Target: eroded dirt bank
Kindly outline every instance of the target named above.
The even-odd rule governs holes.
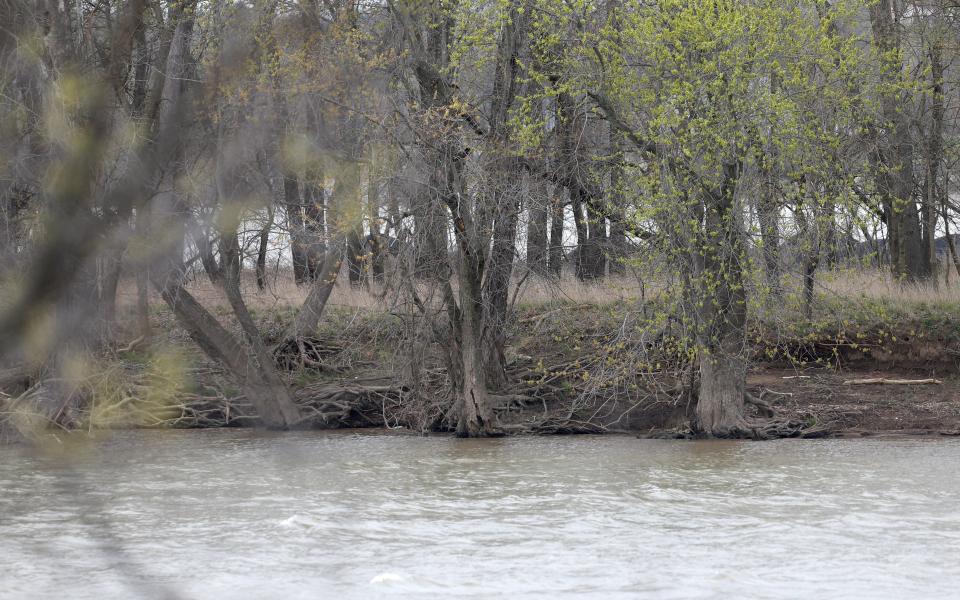
[[[884,322],[777,323],[776,329],[760,322],[751,332],[753,363],[748,380],[750,418],[769,417],[792,423],[799,437],[861,436],[882,433],[960,435],[960,328],[951,319],[930,323],[930,319],[891,318]],[[641,314],[614,306],[560,305],[523,309],[511,331],[507,350],[510,388],[496,392],[497,414],[506,432],[520,434],[631,432],[662,437],[683,436],[693,401],[690,364],[669,328],[651,329]],[[420,432],[444,431],[448,427],[445,371],[437,348],[413,359],[403,351],[404,323],[396,317],[372,310],[342,309],[332,311],[306,361],[277,356],[303,414],[303,428],[388,427]],[[147,344],[124,344],[91,367],[98,374],[50,416],[54,427],[213,427],[254,425],[257,421],[248,402],[212,363],[207,362],[163,310],[156,313],[158,337]],[[44,400],[45,385],[28,379],[7,383],[2,412],[7,416]],[[258,317],[269,338],[283,332],[288,314],[282,311],[261,311]],[[859,383],[865,380],[927,380],[934,383]]]

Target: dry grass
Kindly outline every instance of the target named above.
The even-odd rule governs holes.
[[[852,305],[861,302],[879,302],[905,309],[918,305],[949,307],[960,305],[960,278],[956,277],[947,285],[941,279],[937,285],[906,284],[896,281],[885,270],[849,268],[818,273],[817,295],[831,305],[849,300]],[[609,277],[596,282],[583,282],[568,274],[559,280],[534,277],[513,280],[511,296],[519,290],[518,307],[533,308],[560,303],[607,306],[654,298],[664,286],[630,276]],[[271,279],[266,290],[258,291],[252,273],[244,273],[242,287],[249,306],[258,311],[291,309],[301,306],[309,291],[308,286],[296,286],[291,273],[280,273]],[[350,286],[344,273],[340,278],[330,298],[330,306],[366,310],[385,309],[395,296],[377,285],[372,288]],[[200,301],[212,309],[226,309],[227,303],[221,291],[204,276],[196,276],[187,289]],[[124,280],[118,292],[120,306],[132,311],[138,297],[133,280]],[[422,297],[440,298],[438,293],[430,294],[429,283],[419,283],[418,287]],[[158,294],[151,289],[150,306],[158,307],[163,304]],[[799,291],[799,282],[788,277],[787,288]],[[792,302],[799,302],[799,292]]]
[[[913,284],[896,281],[888,272],[874,269],[846,269],[822,274],[820,278],[819,292],[842,299],[866,299],[902,305],[953,305],[960,304],[960,279],[954,275],[949,283],[943,282],[942,273],[938,284]]]
[[[598,282],[582,282],[571,276],[566,276],[559,281],[534,277],[523,280],[515,279],[511,287],[511,298],[520,283],[520,297],[515,301],[517,305],[536,306],[561,302],[604,305],[633,300],[652,293],[650,284],[643,286],[636,278],[624,277],[610,277]],[[292,273],[283,273],[269,282],[266,290],[258,291],[253,274],[244,273],[242,284],[244,296],[249,306],[255,309],[276,309],[298,307],[303,303],[309,291],[308,286],[298,286],[294,283]],[[383,287],[350,286],[345,276],[340,276],[328,303],[332,306],[366,309],[383,308]],[[226,307],[228,303],[221,290],[214,285],[204,276],[197,276],[187,286],[188,291],[209,308]],[[134,280],[123,280],[118,291],[118,304],[126,308],[134,307],[138,298]],[[162,305],[162,299],[152,288],[149,295],[151,307]],[[429,283],[417,284],[423,297],[430,297]],[[388,291],[387,302],[391,296]]]

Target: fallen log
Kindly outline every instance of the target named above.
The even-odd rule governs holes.
[[[843,381],[843,385],[919,385],[940,384],[944,383],[941,380],[932,378],[922,379],[900,379],[878,378],[866,378],[868,379],[848,380]]]

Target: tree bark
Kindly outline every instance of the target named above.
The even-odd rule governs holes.
[[[932,268],[924,244],[920,216],[914,196],[915,181],[913,144],[910,138],[910,124],[903,95],[898,92],[902,65],[899,61],[885,70],[884,79],[889,89],[881,94],[880,103],[886,131],[880,135],[876,160],[878,164],[877,186],[882,196],[888,231],[888,243],[891,265],[894,276],[909,281],[921,280],[930,277]],[[880,0],[869,7],[874,44],[884,56],[899,56],[900,43],[892,0]]]
[[[519,211],[519,207],[513,190],[509,190],[498,206],[497,215],[493,227],[493,236],[490,256],[484,276],[484,303],[482,339],[483,363],[489,388],[496,390],[504,389],[507,385],[506,362],[505,351],[509,288],[513,270],[513,263],[516,252],[517,223]],[[519,173],[513,172],[514,176],[518,177]]]
[[[328,200],[325,185],[325,175],[318,161],[314,160],[308,163],[303,182],[303,217],[299,225],[302,229],[298,249],[298,258],[301,262],[301,283],[307,280],[315,281],[320,276],[325,260],[327,235],[326,234],[326,205]],[[307,128],[309,133],[319,139],[322,134],[323,124],[318,109],[314,106],[306,106]]]
[[[271,362],[259,361],[201,305],[190,295],[176,276],[162,276],[154,274],[153,283],[182,326],[206,354],[225,367],[235,379],[243,392],[255,407],[259,417],[268,428],[286,429],[299,423],[299,411]],[[232,291],[229,295],[236,299]]]
[[[526,260],[527,266],[534,274],[545,275],[548,271],[548,231],[550,216],[550,205],[551,191],[547,185],[541,182],[531,181],[531,185],[537,185],[535,189],[543,192],[531,194],[527,206],[528,221],[527,226],[526,251]]]
[[[348,277],[350,285],[354,287],[359,287],[363,285],[365,277],[365,268],[366,248],[359,228],[352,228],[348,234],[347,239],[347,247],[346,251],[347,255]]]
[[[368,205],[369,235],[364,242],[364,250],[369,259],[371,284],[383,284],[384,274],[384,258],[385,244],[382,220],[380,216],[380,199],[381,171],[376,162],[377,157],[373,155],[368,177],[367,199]]]
[[[699,355],[700,387],[695,413],[694,430],[712,437],[736,437],[743,428],[746,369],[746,360],[743,354],[746,346],[746,297],[741,265],[744,258],[743,235],[732,197],[740,175],[741,165],[738,161],[724,164],[723,184],[717,189],[703,194],[702,208],[705,226],[701,235],[696,237],[691,256],[694,267],[695,297]]]
[[[931,126],[927,141],[926,172],[926,181],[923,207],[927,255],[926,259],[931,266],[931,277],[936,282],[936,267],[938,263],[936,248],[936,225],[938,218],[938,207],[942,205],[939,195],[939,185],[942,161],[943,132],[945,108],[944,103],[944,70],[941,41],[938,37],[930,43],[929,53],[931,72]],[[932,35],[939,36],[937,31]]]
[[[604,251],[607,264],[611,275],[623,275],[626,271],[625,259],[627,255],[626,222],[625,210],[626,202],[626,181],[624,169],[624,150],[625,142],[623,134],[613,124],[608,123],[609,152],[611,156],[612,164],[610,171],[610,185],[605,200],[605,213],[609,219],[610,228],[609,235]],[[614,25],[619,27],[619,18],[613,18]],[[611,6],[610,11],[616,10],[616,6]]]
[[[942,203],[942,216],[944,223],[944,231],[952,261],[959,277],[960,275],[960,255],[957,250],[956,243],[950,231],[950,225],[949,214],[946,205]]]
[[[557,189],[551,197],[551,216],[550,233],[548,263],[549,270],[555,277],[559,278],[562,273],[564,258],[563,236],[564,226],[564,215],[565,201],[563,196],[566,191],[563,189]]]
[[[712,437],[739,437],[744,428],[744,410],[746,362],[734,352],[722,352],[715,355],[702,355],[699,360],[700,388],[695,411],[696,419],[695,429]]]
[[[314,280],[308,295],[298,312],[292,326],[291,334],[294,339],[303,339],[315,334],[330,296],[335,286],[338,275],[341,268],[344,242],[330,248],[326,253],[324,263],[320,272]]]
[[[256,280],[259,291],[264,291],[266,288],[266,278],[267,256],[269,245],[269,236],[274,220],[274,210],[271,204],[267,209],[267,220],[264,225],[259,234],[259,241],[256,265]]]

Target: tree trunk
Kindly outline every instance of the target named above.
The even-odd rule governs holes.
[[[546,184],[538,182],[536,190],[542,190],[543,194],[531,194],[527,206],[528,219],[526,245],[526,265],[534,273],[540,275],[546,274],[548,270],[548,225],[550,217],[550,199],[552,195]],[[533,180],[530,185],[535,185]]]
[[[155,286],[176,317],[178,322],[206,354],[224,366],[256,409],[258,416],[268,428],[286,429],[299,423],[299,411],[271,362],[257,361],[232,334],[222,327],[210,313],[189,294],[177,277],[154,275],[153,280]],[[234,301],[236,296],[231,292]]]
[[[137,295],[137,319],[139,336],[146,340],[152,336],[152,331],[149,316],[149,270],[145,269],[141,269],[136,275]]]
[[[98,307],[100,326],[100,341],[103,345],[111,340],[116,320],[117,294],[122,268],[123,254],[126,242],[115,241],[108,246],[107,251],[101,261],[101,268],[99,288],[99,300]],[[125,223],[121,227],[128,228],[129,224]]]
[[[563,196],[565,189],[557,189],[551,199],[551,216],[548,264],[549,271],[557,278],[561,277],[564,258],[563,238],[564,224],[564,210],[565,204]]]
[[[457,421],[456,433],[458,437],[488,437],[496,434],[496,423],[488,392],[482,345],[483,311],[482,277],[484,260],[483,251],[476,243],[476,239],[472,234],[474,226],[470,219],[460,220],[466,227],[458,228],[457,238],[461,259],[458,271],[460,288],[460,318],[456,328],[460,330],[461,379],[458,386]],[[454,207],[451,203],[451,212]]]
[[[269,244],[269,235],[273,224],[274,216],[274,211],[272,205],[267,208],[267,220],[260,232],[259,237],[259,242],[256,265],[256,280],[259,291],[264,291],[266,288],[266,277],[267,255]]]
[[[372,161],[372,166],[369,172],[369,178],[367,191],[369,230],[369,234],[363,244],[365,253],[369,258],[371,283],[382,284],[384,277],[384,256],[385,244],[383,227],[380,215],[380,188],[381,182],[380,177],[381,173],[376,164],[376,155]]]
[[[484,276],[484,303],[482,339],[483,364],[485,370],[487,387],[496,390],[504,389],[507,383],[505,349],[509,288],[513,270],[513,262],[516,252],[517,222],[520,209],[517,199],[519,195],[515,189],[509,189],[501,195],[493,227],[493,236],[490,255]],[[512,175],[515,182],[520,178],[520,174],[513,170]],[[509,181],[510,173],[505,173],[505,179]]]
[[[885,75],[888,90],[881,94],[880,105],[886,124],[878,148],[877,160],[879,168],[876,176],[879,190],[882,196],[888,228],[888,244],[890,251],[890,260],[894,276],[910,281],[925,279],[931,275],[931,266],[924,244],[920,216],[914,196],[915,180],[913,165],[913,144],[910,138],[910,124],[904,96],[899,92],[902,64],[898,63],[887,68]],[[892,0],[880,0],[869,8],[874,44],[885,56],[899,56],[900,41],[894,17]]]
[[[234,314],[237,318],[253,356],[248,356],[244,380],[250,389],[248,393],[259,394],[258,414],[268,426],[287,428],[298,423],[300,415],[287,386],[277,371],[272,357],[267,350],[260,333],[242,297],[239,286],[240,269],[227,268],[223,287]],[[237,232],[235,228],[223,234],[225,259],[228,265],[240,264],[240,251]]]
[[[414,202],[411,210],[414,222],[415,277],[432,280],[445,278],[448,272],[447,241],[447,218],[442,205],[433,191],[421,190],[420,200]],[[440,189],[444,182],[434,172],[430,179],[430,189]]]
[[[295,283],[301,285],[309,282],[308,251],[300,196],[299,183],[295,174],[291,172],[284,172],[283,177],[283,198],[284,206],[287,217],[287,225],[290,236],[292,265]]]
[[[588,195],[585,204],[587,217],[588,237],[587,251],[585,255],[584,273],[585,279],[601,279],[605,276],[607,259],[606,254],[608,244],[607,223],[602,211],[598,210],[597,203],[601,200]]]
[[[197,249],[200,261],[209,280],[214,285],[219,286],[222,284],[224,273],[224,267],[215,255],[212,238],[216,235],[211,232],[211,228],[208,224],[195,230],[192,235],[194,243]]]
[[[330,296],[335,286],[341,267],[345,241],[333,246],[326,252],[325,259],[321,271],[314,280],[308,295],[296,316],[292,326],[291,337],[298,340],[311,336],[315,333]]]
[[[347,254],[348,276],[350,285],[354,287],[359,287],[364,283],[366,250],[359,228],[352,228],[347,237]]]
[[[623,275],[626,273],[627,243],[625,222],[626,218],[623,213],[622,206],[612,208],[612,215],[610,219],[610,234],[608,242],[607,263],[610,275]]]
[[[463,317],[463,337],[461,350],[462,358],[462,379],[456,433],[458,437],[488,437],[497,435],[494,416],[486,384],[480,339],[477,329],[478,325],[475,312],[479,306],[469,306],[473,301],[461,294],[462,300],[467,308]]]
[[[741,265],[744,259],[742,230],[734,207],[733,196],[742,166],[738,161],[724,165],[724,181],[720,188],[703,194],[702,208],[705,227],[691,249],[694,272],[695,311],[698,333],[700,384],[694,429],[702,434],[713,437],[737,437],[744,428],[744,395],[746,375],[746,297]]]
[[[955,241],[950,231],[950,225],[949,216],[945,202],[942,206],[942,215],[944,223],[944,231],[952,261],[959,277],[960,275],[960,255],[958,252]]]
[[[144,256],[138,256],[136,268],[137,303],[136,310],[139,336],[147,341],[152,335],[149,314],[149,275],[150,267],[144,260]],[[136,247],[141,255],[145,255],[150,251],[140,245],[149,238],[148,210],[141,208],[136,211],[135,220],[136,239],[140,242]]]
[[[734,352],[722,352],[715,355],[701,355],[699,360],[700,380],[700,388],[695,411],[696,423],[694,429],[713,437],[739,437],[745,428],[744,411],[746,364],[744,360]]]
[[[938,207],[942,204],[938,193],[942,160],[943,126],[945,109],[943,85],[944,69],[942,58],[942,45],[938,36],[930,45],[929,51],[931,70],[931,125],[927,143],[926,180],[923,209],[926,240],[927,260],[931,266],[932,278],[936,282],[936,267],[938,263],[936,248],[936,225],[938,218]],[[938,31],[931,35],[939,36]]]
[[[303,180],[303,192],[304,196],[302,228],[300,242],[300,259],[303,263],[301,271],[302,281],[315,280],[319,277],[325,263],[326,243],[327,239],[326,222],[327,195],[325,187],[325,175],[318,161],[309,161]],[[323,134],[323,124],[318,111],[315,106],[306,106],[307,130],[312,135],[319,137]]]
[[[757,202],[757,213],[760,227],[761,241],[761,253],[763,261],[765,274],[771,298],[775,304],[782,298],[782,292],[780,262],[779,205],[777,196],[778,192],[772,168],[766,161],[764,156],[760,156],[761,176],[763,180],[763,190]]]
[[[624,167],[624,145],[623,134],[610,124],[609,133],[614,164],[611,173],[610,191],[607,211],[610,221],[610,233],[607,251],[607,261],[611,275],[623,275],[626,271],[625,259],[627,255],[626,222],[625,212],[626,198]]]
[[[588,273],[588,269],[590,246],[589,233],[586,218],[584,214],[584,196],[582,188],[574,184],[570,189],[571,206],[573,213],[575,229],[577,236],[577,242],[575,266],[575,274],[578,280],[585,280],[589,278]]]
[[[806,217],[806,184],[804,180],[800,182],[801,191],[794,214],[803,243],[808,245],[800,251],[803,259],[802,276],[802,313],[806,319],[812,318],[815,286],[815,278],[821,254],[819,228],[820,223],[815,213],[812,219]],[[817,210],[813,206],[812,211]]]

